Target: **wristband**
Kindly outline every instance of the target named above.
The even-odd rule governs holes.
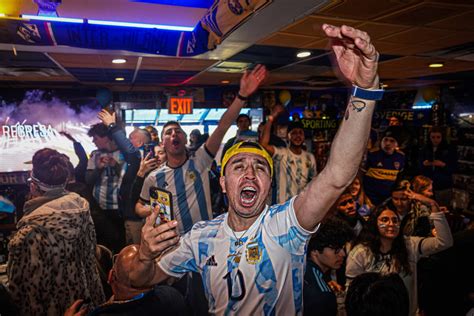
[[[249,97],[245,97],[240,94],[239,92],[237,95],[237,98],[243,101],[248,101],[249,99]]]
[[[385,91],[385,90],[381,89],[369,90],[361,88],[355,85],[353,85],[351,91],[351,95],[361,99],[368,100],[381,100]]]
[[[116,125],[116,123],[111,123],[108,125],[108,129],[113,129]]]

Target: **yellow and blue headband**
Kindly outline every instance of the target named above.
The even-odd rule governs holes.
[[[273,176],[273,161],[270,155],[259,143],[246,141],[242,141],[235,144],[230,148],[226,152],[222,160],[221,165],[221,176],[225,175],[224,174],[225,167],[229,160],[234,156],[240,153],[250,153],[258,155],[262,157],[266,160],[269,165],[271,171],[270,176]]]

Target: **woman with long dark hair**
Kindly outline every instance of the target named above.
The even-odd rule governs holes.
[[[450,247],[453,242],[452,236],[446,220],[435,201],[432,201],[432,210],[431,217],[438,233],[436,237],[405,237],[400,230],[401,221],[396,209],[392,203],[384,203],[378,206],[371,215],[357,245],[353,249],[348,256],[346,270],[346,275],[349,281],[358,275],[367,272],[377,272],[385,274],[392,273],[398,273],[403,280],[410,297],[410,315],[415,315],[417,308],[417,277],[416,264],[420,258],[433,254]]]

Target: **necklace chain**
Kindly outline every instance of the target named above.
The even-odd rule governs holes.
[[[237,237],[237,236],[233,229],[231,227],[231,230],[236,240],[235,245],[235,246],[239,246],[243,245],[242,239],[244,238],[251,226],[245,230],[243,234],[239,237]]]

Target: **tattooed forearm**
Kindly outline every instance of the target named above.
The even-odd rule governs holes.
[[[360,112],[366,108],[366,102],[363,101],[359,99],[360,100],[351,100],[350,103],[352,107],[352,109],[358,112]]]
[[[363,102],[365,101],[359,99],[355,100],[351,99],[350,102],[353,112],[354,111],[360,112],[366,108],[366,102]],[[349,106],[346,110],[344,118],[346,120],[350,119],[349,118]]]

